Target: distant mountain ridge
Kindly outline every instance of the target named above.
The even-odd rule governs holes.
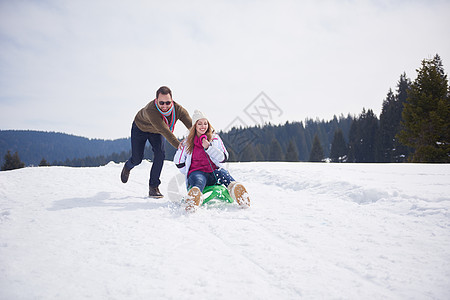
[[[64,161],[82,157],[103,155],[106,156],[115,153],[127,152],[131,150],[130,138],[125,138],[113,140],[93,139],[57,132],[48,132],[29,130],[0,130],[0,162],[3,163],[4,156],[8,150],[12,153],[18,152],[21,160],[27,165],[38,165],[44,157],[50,163],[57,161]]]
[[[289,147],[293,149],[294,161],[307,161],[311,150],[313,138],[317,134],[322,145],[325,157],[329,155],[334,134],[337,129],[343,130],[345,140],[348,141],[348,135],[353,119],[349,114],[346,118],[342,114],[339,118],[335,117],[329,121],[308,119],[304,122],[287,122],[283,125],[267,125],[244,128],[233,128],[227,132],[219,132],[230,154],[229,161],[285,161]],[[0,164],[3,164],[4,156],[9,149],[12,154],[17,151],[21,160],[28,166],[33,165],[38,165],[43,158],[52,165],[78,166],[84,167],[91,166],[97,166],[108,163],[109,161],[124,162],[131,156],[131,145],[130,138],[125,138],[113,140],[93,139],[62,133],[27,130],[0,130]],[[176,150],[166,141],[166,160],[172,160]],[[144,154],[145,159],[152,159],[154,155],[148,142]],[[279,157],[273,157],[274,152]]]

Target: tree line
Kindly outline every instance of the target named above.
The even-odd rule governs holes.
[[[21,158],[26,165],[38,165],[44,156],[51,164],[67,160],[71,160],[77,158],[102,156],[108,156],[115,152],[119,153],[123,151],[128,151],[130,147],[130,140],[125,138],[113,140],[93,139],[62,133],[25,130],[0,130],[0,153],[2,156],[9,150],[11,153],[18,152]],[[3,157],[0,158],[1,163]]]
[[[437,54],[431,59],[423,59],[417,78],[412,82],[403,73],[400,77],[395,94],[390,88],[383,104],[379,120],[372,110],[363,111],[354,121],[350,129],[347,156],[346,161],[351,162],[405,162],[450,163],[450,93],[447,76],[444,71],[441,58]],[[334,162],[336,157],[330,157]]]
[[[382,110],[379,119],[372,110],[364,108],[359,116],[335,118],[329,122],[308,120],[304,123],[287,123],[283,126],[275,126],[267,125],[262,128],[235,129],[225,135],[224,141],[231,145],[231,161],[305,161],[318,162],[322,161],[364,163],[415,162],[450,163],[450,92],[448,82],[440,56],[436,54],[433,59],[424,59],[413,83],[404,72],[397,83],[395,92],[390,88],[382,104]],[[232,141],[238,139],[238,144]]]
[[[322,161],[364,163],[381,162],[417,162],[450,163],[450,92],[448,82],[440,56],[436,54],[432,59],[423,59],[417,77],[413,82],[403,73],[397,83],[395,91],[390,88],[382,104],[382,109],[379,119],[372,110],[364,108],[358,116],[336,116],[330,121],[308,119],[303,122],[287,122],[283,125],[267,125],[244,128],[232,128],[229,132],[219,132],[230,154],[229,160],[233,162],[240,161],[307,161],[318,162]],[[98,149],[90,152],[104,154],[82,156],[80,152],[75,158],[53,161],[52,165],[77,166],[97,166],[106,164],[110,161],[119,162],[125,161],[131,156],[129,138],[113,141],[93,140]],[[11,161],[15,167],[23,167],[17,152],[12,156],[9,149],[5,156],[2,171],[11,168]],[[171,159],[177,150],[166,143],[166,159]],[[73,143],[59,143],[66,149],[74,150]],[[152,152],[147,147],[144,158],[152,160]],[[39,165],[50,165],[43,157]],[[110,153],[112,148],[122,151]],[[40,145],[45,144],[45,140],[39,139]],[[82,143],[89,139],[79,138]],[[50,150],[58,148],[53,145]],[[52,152],[48,150],[49,158]],[[43,152],[37,152],[35,156]],[[0,131],[4,135],[5,131]]]
[[[342,114],[339,118],[335,116],[331,121],[317,120],[308,119],[304,122],[287,122],[283,125],[273,125],[269,124],[262,126],[258,126],[247,128],[235,128],[225,133],[221,132],[219,133],[225,144],[230,155],[229,161],[240,161],[244,162],[253,161],[309,161],[312,148],[316,139],[325,147],[320,147],[324,157],[329,156],[331,149],[331,145],[335,131],[339,130],[342,132],[348,133],[354,118],[349,115],[345,117]],[[348,140],[348,134],[344,137]]]

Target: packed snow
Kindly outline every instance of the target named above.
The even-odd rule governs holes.
[[[184,179],[173,164],[167,160],[163,168],[161,191],[166,197],[159,199],[147,198],[150,162],[144,162],[132,170],[128,184],[120,183],[120,174],[123,164],[111,164],[96,168],[40,167],[0,172],[0,299],[335,299],[450,299],[450,164],[337,164],[315,163],[231,163],[227,165],[232,175],[246,186],[252,201],[250,209],[241,209],[234,203],[216,202],[187,214],[179,202],[185,193]]]

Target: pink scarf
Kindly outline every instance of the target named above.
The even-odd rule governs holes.
[[[162,112],[158,106],[157,103],[157,99],[155,99],[155,105],[157,109],[160,113],[161,114],[164,121],[172,132],[174,131],[175,122],[176,118],[176,114],[173,101],[172,102],[171,108],[166,112]],[[170,116],[171,116],[171,120],[170,125],[167,118],[169,116]]]

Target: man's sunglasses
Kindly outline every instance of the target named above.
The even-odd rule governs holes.
[[[159,101],[159,105],[162,105],[160,106],[165,105],[170,105],[171,103],[171,101],[164,101],[166,102],[162,101]]]

